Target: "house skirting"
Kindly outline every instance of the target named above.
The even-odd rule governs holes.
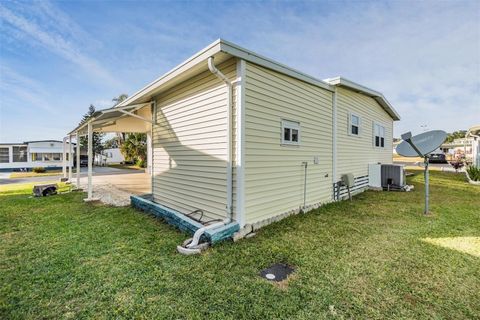
[[[158,218],[162,218],[168,223],[187,233],[194,234],[196,230],[204,226],[202,224],[188,217],[183,214],[172,209],[161,205],[152,201],[152,195],[144,195],[142,196],[131,196],[131,204],[133,207],[145,212],[151,213]],[[238,222],[233,222],[215,229],[206,231],[204,235],[207,241],[213,244],[232,237],[232,235],[240,229]]]

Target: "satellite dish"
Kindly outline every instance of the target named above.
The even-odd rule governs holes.
[[[396,152],[400,155],[407,157],[423,157],[429,154],[433,151],[440,147],[445,140],[447,136],[447,132],[440,130],[433,130],[411,137],[411,134],[402,135],[402,139],[405,140],[396,147]]]
[[[429,214],[429,173],[428,169],[429,161],[429,154],[440,146],[445,140],[447,136],[446,132],[439,130],[434,130],[432,131],[426,132],[412,137],[411,132],[407,132],[401,136],[404,141],[397,146],[396,149],[397,153],[406,157],[423,157],[425,166],[424,170],[425,188],[425,205],[424,214]]]

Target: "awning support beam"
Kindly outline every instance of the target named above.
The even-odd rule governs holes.
[[[123,113],[132,117],[137,118],[146,122],[148,122],[152,124],[156,124],[155,122],[149,119],[143,117],[134,113],[124,110],[117,110]]]

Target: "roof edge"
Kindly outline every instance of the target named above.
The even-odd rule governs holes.
[[[333,92],[333,88],[325,81],[318,79],[261,55],[232,43],[220,38],[219,38],[178,65],[160,77],[151,82],[136,92],[130,97],[120,103],[115,107],[120,107],[128,105],[145,95],[157,88],[162,84],[184,71],[218,53],[222,52],[247,61],[258,64],[264,67],[274,70],[301,80],[318,86]]]
[[[339,76],[339,77],[325,79],[323,80],[331,85],[348,88],[359,92],[369,96],[375,99],[385,110],[392,117],[395,122],[401,119],[400,115],[398,113],[395,109],[389,102],[382,93],[374,90],[352,81],[345,78]]]

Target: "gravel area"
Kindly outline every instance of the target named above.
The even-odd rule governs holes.
[[[110,205],[117,206],[126,206],[130,205],[130,199],[131,193],[121,190],[116,187],[112,184],[106,184],[102,185],[98,185],[94,186],[93,191],[93,198],[97,199],[103,203]],[[83,186],[84,190],[86,190],[86,186]]]

